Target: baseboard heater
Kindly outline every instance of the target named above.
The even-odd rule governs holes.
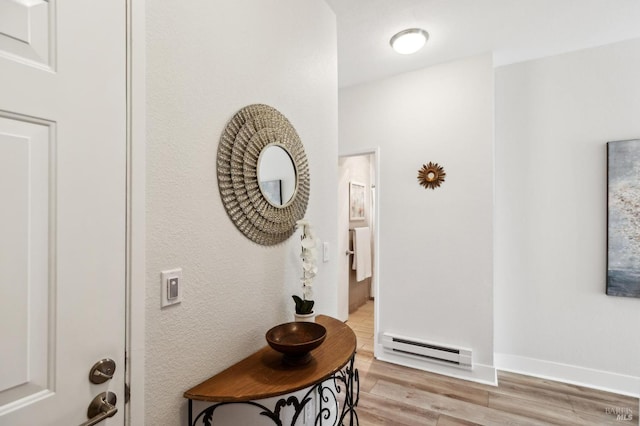
[[[471,349],[447,346],[443,345],[395,335],[387,333],[383,333],[382,340],[382,344],[385,349],[391,351],[395,354],[416,357],[429,361],[462,368],[472,370],[472,353]]]

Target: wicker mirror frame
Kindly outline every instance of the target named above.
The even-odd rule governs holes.
[[[304,217],[308,203],[310,186],[308,160],[299,136],[287,118],[273,107],[261,104],[255,104],[244,107],[235,114],[225,128],[221,136],[217,154],[217,172],[220,195],[228,215],[237,228],[249,239],[259,244],[269,246],[278,244],[289,238],[295,231],[296,222]],[[281,146],[289,153],[296,169],[297,188],[289,204],[277,208],[265,198],[260,189],[257,170],[259,157],[263,149],[274,145]]]

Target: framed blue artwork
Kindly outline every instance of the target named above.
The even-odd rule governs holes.
[[[607,143],[608,180],[607,193],[608,202],[607,219],[607,279],[606,294],[614,296],[640,297],[640,139],[616,141]]]

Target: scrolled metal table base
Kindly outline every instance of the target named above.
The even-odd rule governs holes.
[[[215,426],[214,415],[217,408],[228,405],[246,405],[256,407],[260,410],[260,414],[272,420],[275,425],[283,426],[282,409],[289,406],[293,407],[294,411],[290,426],[295,426],[303,415],[305,408],[313,399],[314,392],[318,397],[318,405],[313,426],[359,426],[359,420],[356,410],[359,400],[359,375],[358,370],[354,368],[355,354],[344,367],[325,380],[312,386],[300,400],[295,396],[283,397],[277,401],[273,410],[255,401],[229,402],[221,402],[208,406],[193,418],[193,401],[189,399],[189,426]]]

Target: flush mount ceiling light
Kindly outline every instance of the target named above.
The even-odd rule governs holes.
[[[417,28],[412,28],[401,31],[394,35],[390,40],[390,44],[393,49],[400,54],[411,54],[416,52],[421,49],[429,38],[429,34],[424,30]]]

